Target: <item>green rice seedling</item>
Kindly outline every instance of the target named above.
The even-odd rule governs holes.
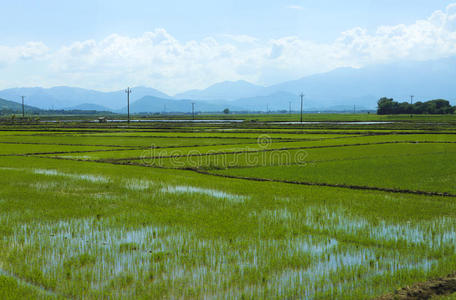
[[[5,298],[74,298],[97,299],[175,298],[368,299],[414,283],[453,272],[456,268],[455,242],[456,204],[451,197],[319,186],[307,186],[278,182],[264,182],[215,176],[211,173],[270,179],[368,185],[452,193],[451,181],[453,174],[450,162],[454,159],[453,134],[394,134],[396,125],[382,125],[382,129],[313,128],[301,135],[298,129],[276,125],[252,126],[245,124],[235,132],[219,125],[192,127],[181,125],[165,130],[143,125],[133,128],[104,128],[88,124],[86,128],[50,128],[41,136],[31,136],[44,126],[31,128],[30,135],[8,133],[0,137],[17,141],[24,136],[23,142],[68,143],[73,140],[104,152],[71,153],[0,157],[0,297]],[[172,169],[172,157],[161,167],[155,159],[147,166],[114,164],[109,159],[126,158],[141,152],[146,141],[165,147],[162,157],[177,149],[184,152],[176,161],[185,163],[180,168],[190,167],[189,154],[198,149],[203,153],[214,153],[209,160],[194,166],[210,172],[203,175],[192,170]],[[266,131],[274,131],[270,152],[247,142]],[[252,146],[252,156],[266,153],[264,164],[251,162],[247,154],[228,153],[234,144],[244,150]],[[273,155],[274,151],[282,151],[291,157],[306,147],[306,157],[285,162],[282,157]],[[231,156],[237,159],[234,165],[219,164],[215,157]],[[24,153],[28,147],[8,148],[5,154]],[[138,148],[110,152],[116,145]],[[386,135],[362,136],[361,132],[382,132]],[[105,159],[97,162],[76,160],[84,156],[88,159]],[[357,132],[357,136],[342,136],[349,131]],[[281,149],[284,145],[295,146],[300,149]],[[59,146],[65,150],[80,146]]]

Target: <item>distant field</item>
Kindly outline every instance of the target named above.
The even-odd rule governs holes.
[[[369,299],[391,292],[396,288],[456,272],[456,167],[456,116],[415,116],[333,115],[305,114],[306,120],[355,121],[402,120],[401,124],[275,124],[258,122],[294,119],[297,115],[243,115],[247,121],[240,124],[124,124],[73,123],[69,124],[1,125],[0,135],[0,298],[81,299],[231,298],[266,299]],[[211,117],[239,118],[231,115]]]
[[[456,170],[452,162],[456,161],[456,144],[448,145],[444,144],[420,145],[395,145],[386,147],[382,145],[357,147],[361,149],[347,149],[339,150],[336,157],[329,155],[328,151],[310,151],[303,162],[291,161],[297,165],[233,169],[216,172],[221,174],[282,180],[348,185],[369,186],[396,189],[404,189],[451,193],[456,195],[456,187],[451,183],[456,182]]]

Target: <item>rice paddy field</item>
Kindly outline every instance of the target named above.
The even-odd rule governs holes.
[[[293,124],[290,116],[251,116],[243,122],[194,123],[190,122],[163,122],[99,124],[87,122],[42,122],[38,124],[0,124],[0,299],[335,299],[374,299],[403,287],[456,272],[456,116],[441,117],[310,115],[309,120],[317,123]]]

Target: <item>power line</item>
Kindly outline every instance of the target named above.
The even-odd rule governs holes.
[[[192,106],[192,117],[194,121],[195,119],[194,107],[195,103],[193,101]]]
[[[130,96],[131,92],[132,92],[130,88],[128,87],[125,91],[127,94],[127,99],[128,115],[128,123],[130,123]]]
[[[25,115],[24,104],[24,100],[25,96],[21,96],[22,100],[22,116],[24,119]]]

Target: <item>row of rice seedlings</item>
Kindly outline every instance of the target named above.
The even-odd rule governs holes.
[[[243,203],[248,197],[238,195],[230,194],[222,191],[211,189],[197,187],[189,186],[166,186],[160,190],[165,193],[170,193],[199,194],[208,195],[215,198],[225,199],[233,203]]]
[[[301,211],[292,210],[292,202],[287,209],[253,211],[244,224],[257,223],[258,230],[248,234],[240,234],[238,238],[230,239],[224,237],[202,238],[190,228],[159,224],[142,226],[126,224],[115,219],[94,218],[44,222],[37,221],[27,224],[14,224],[7,216],[0,218],[0,225],[15,229],[14,233],[5,235],[1,241],[0,256],[5,258],[1,268],[23,274],[26,278],[64,294],[95,297],[103,295],[108,296],[133,298],[139,294],[162,297],[239,297],[243,296],[277,298],[304,296],[311,298],[321,295],[331,295],[337,299],[345,295],[376,295],[389,286],[378,287],[376,282],[400,282],[400,276],[410,277],[415,272],[427,273],[444,260],[436,248],[439,243],[444,248],[454,241],[454,221],[450,218],[437,218],[423,222],[391,222],[377,221],[359,216],[342,209],[334,210],[321,206],[310,206]],[[137,193],[147,192],[147,196],[164,202],[172,196],[198,202],[211,198],[218,204],[217,190],[205,190],[192,186],[164,185],[145,180],[126,179],[123,184],[131,198]],[[78,175],[55,170],[29,169],[51,183],[56,175],[66,179],[68,190],[75,189],[80,179],[97,185],[113,179],[103,176],[104,180],[93,179],[99,176],[88,174]],[[137,225],[136,216],[126,212],[127,220]],[[113,197],[123,197],[125,191],[116,189]],[[435,230],[435,237],[429,238],[429,230]],[[369,274],[381,274],[380,278]]]
[[[210,196],[216,198],[224,199],[234,203],[243,203],[248,197],[228,193],[218,190],[191,186],[177,185],[179,186],[165,185],[148,180],[138,179],[127,179],[123,181],[123,185],[126,189],[136,191],[142,191],[152,189],[165,193],[172,193],[177,194],[181,193],[188,194],[201,194]],[[78,174],[61,172],[54,169],[34,169],[12,168],[0,168],[4,170],[19,171],[29,171],[40,175],[62,177],[72,180],[79,180],[88,181],[94,183],[109,183],[112,179],[105,176],[86,174]],[[28,186],[32,188],[40,190],[70,189],[78,189],[78,186],[73,184],[71,181],[47,181],[36,181]],[[97,194],[95,197],[104,197],[106,196]]]
[[[217,173],[245,177],[251,177],[280,180],[285,180],[348,185],[368,186],[394,189],[449,193],[456,193],[455,187],[449,183],[456,179],[452,167],[448,162],[456,157],[456,152],[443,152],[441,153],[427,153],[404,156],[392,156],[386,159],[379,157],[370,157],[359,159],[326,161],[311,163],[306,160],[298,165],[284,166],[262,166],[245,169],[241,168],[226,170],[212,170]],[[419,158],[420,164],[415,163]],[[308,152],[311,158],[312,152]]]
[[[173,194],[206,195],[218,199],[222,199],[234,203],[242,203],[249,198],[248,197],[239,195],[232,194],[222,191],[214,189],[198,187],[194,186],[186,185],[167,185],[148,180],[136,179],[128,179],[124,180],[124,184],[127,189],[134,191],[143,191],[151,189],[162,193],[169,194]]]
[[[60,171],[52,169],[35,169],[32,171],[36,174],[46,175],[51,176],[61,176],[77,180],[84,180],[92,182],[104,183],[108,183],[109,179],[103,176],[87,174],[76,174],[60,172]]]
[[[0,268],[0,298],[3,299],[65,299],[57,295],[51,291],[42,288],[42,287],[31,284],[13,275],[3,271]]]
[[[450,255],[454,255],[454,220],[446,219],[437,219],[429,222],[412,225],[406,222],[398,224],[388,224],[384,222],[369,222],[363,218],[355,217],[342,210],[330,211],[323,207],[310,207],[305,211],[292,213],[284,209],[270,211],[266,210],[256,216],[266,232],[270,231],[271,227],[277,224],[288,224],[289,232],[302,232],[300,228],[326,238],[332,237],[323,248],[318,247],[313,250],[321,253],[320,261],[315,261],[307,268],[303,270],[298,269],[284,270],[289,282],[283,286],[303,286],[302,281],[303,276],[307,275],[311,279],[302,292],[310,298],[316,295],[324,295],[339,298],[344,295],[351,295],[354,300],[356,293],[361,293],[359,298],[381,294],[388,287],[412,279],[414,274],[429,274]],[[425,232],[431,229],[438,231],[440,236],[429,236],[429,240],[414,240],[418,231],[420,236],[426,238]],[[396,244],[389,244],[392,239]],[[443,246],[444,251],[438,248]],[[409,236],[412,241],[408,243]]]
[[[18,249],[9,253],[8,257],[26,257],[24,264],[28,266],[34,266],[32,274],[27,273],[31,280],[44,282],[46,286],[59,289],[58,278],[65,278],[70,282],[75,282],[76,286],[64,288],[61,292],[77,295],[78,290],[87,291],[91,293],[105,293],[106,284],[100,283],[99,278],[110,278],[114,277],[123,282],[124,280],[141,282],[141,278],[137,278],[125,273],[125,269],[138,276],[146,276],[147,264],[142,256],[125,256],[124,253],[141,253],[146,255],[155,249],[153,244],[135,231],[129,231],[125,228],[121,228],[118,232],[111,233],[111,228],[99,230],[94,219],[77,223],[65,221],[49,224],[34,224],[21,226],[12,238],[8,240],[8,249]],[[206,241],[199,241],[195,251],[190,251],[191,257],[186,256],[185,260],[197,265],[199,270],[208,276],[213,276],[219,272],[225,274],[229,273],[229,267],[224,271],[208,269],[207,265],[212,263],[220,268],[220,261],[217,257],[225,255],[230,252],[226,247],[219,247],[222,242]],[[231,254],[241,258],[243,262],[239,262],[231,258],[235,265],[245,266],[235,272],[235,277],[249,279],[253,285],[259,277],[251,273],[258,269],[260,260],[257,248],[249,246],[245,251],[232,251]],[[178,262],[170,265],[158,266],[155,270],[169,269],[164,276],[168,289],[179,281],[185,280],[184,288],[191,287],[194,282],[196,273],[192,271],[193,276],[192,280],[177,279],[182,275],[182,263]],[[262,250],[263,257],[271,258],[273,253],[276,261],[283,259],[277,248],[266,246],[266,250]],[[39,170],[35,173],[47,176],[63,176],[73,180],[80,178],[52,170]],[[134,189],[146,187],[150,189],[153,183],[146,181],[135,182],[129,179],[126,186]],[[220,290],[219,286],[209,289],[201,282],[198,288],[201,293],[210,294]],[[219,249],[220,254],[201,255],[201,247],[207,252]],[[119,296],[125,294],[112,287],[108,287],[109,292]],[[108,274],[102,272],[108,262],[113,266]],[[100,267],[95,271],[95,259],[101,257]],[[118,251],[102,253],[104,248],[116,249],[118,243]],[[146,267],[143,271],[134,266],[135,261]],[[254,295],[262,292],[261,288],[258,290],[250,290],[250,294]],[[77,280],[91,281],[93,285],[87,285]],[[159,253],[166,251],[166,256],[170,255],[166,249],[158,248]],[[102,244],[102,249],[92,246]],[[142,243],[146,243],[149,248],[145,249]],[[282,266],[279,262],[275,268]],[[180,249],[181,245],[173,248]],[[223,282],[219,277],[218,282]],[[59,270],[58,266],[64,269]],[[190,189],[190,194],[194,194]]]
[[[42,280],[45,284],[59,293],[80,296],[109,295],[132,298],[138,288],[147,293],[156,293],[155,287],[165,284],[167,290],[165,296],[200,296],[229,295],[234,296],[247,295],[251,296],[266,295],[281,297],[293,295],[313,295],[331,290],[341,282],[336,275],[343,268],[350,266],[355,269],[374,259],[375,255],[368,250],[339,249],[337,241],[323,237],[306,236],[291,240],[238,240],[232,241],[199,239],[187,232],[176,228],[147,226],[132,230],[109,222],[101,222],[94,219],[85,219],[56,222],[52,224],[44,224],[22,225],[6,242],[8,246],[8,256],[24,257],[23,264],[33,267],[38,272],[32,280]],[[326,279],[331,273],[334,278],[329,283]],[[360,280],[349,276],[345,281]]]
[[[290,211],[286,208],[270,211],[265,211],[261,217],[273,224],[282,223],[286,221],[295,228],[306,228],[324,234],[328,234],[343,240],[356,242],[362,236],[362,243],[367,246],[372,245],[380,245],[384,247],[395,248],[417,249],[421,253],[425,253],[429,256],[438,258],[455,252],[456,236],[454,229],[456,225],[456,219],[449,217],[437,217],[430,220],[411,221],[401,220],[400,223],[373,218],[368,219],[357,215],[345,209],[329,209],[324,206],[309,206],[303,211]]]
[[[354,146],[335,148],[307,149],[298,149],[282,150],[279,148],[296,147],[305,146],[307,143],[275,143],[264,147],[256,146],[258,147],[248,146],[241,148],[234,146],[225,146],[218,151],[217,149],[176,149],[172,150],[160,149],[154,149],[145,151],[142,155],[142,159],[137,162],[154,166],[181,168],[185,167],[200,168],[212,168],[221,169],[239,167],[280,166],[294,164],[306,165],[312,163],[323,161],[342,160],[356,160],[370,158],[386,158],[402,156],[413,156],[422,155],[439,152],[448,152],[455,149],[456,146],[451,144],[396,144],[374,145]],[[233,153],[219,153],[220,151]],[[267,152],[257,150],[269,150]],[[104,155],[110,155],[110,152]]]
[[[120,147],[147,147],[151,145],[168,146],[203,145],[207,145],[233,143],[244,143],[250,141],[255,142],[256,138],[255,136],[245,138],[241,136],[221,137],[216,134],[211,137],[200,137],[193,135],[186,137],[173,136],[168,133],[162,136],[138,137],[106,136],[96,136],[60,135],[38,136],[0,136],[0,141],[4,142],[23,143],[31,143],[54,144],[54,147],[66,147],[63,145],[68,145],[67,148],[71,145],[80,145],[71,147],[85,147],[83,145],[97,149],[101,147],[107,147],[111,146]]]
[[[231,290],[233,296],[242,294],[256,296],[264,294],[280,297],[301,294],[310,296],[338,291],[338,287],[345,286],[338,292],[347,292],[357,287],[356,282],[364,278],[365,273],[394,273],[401,270],[413,270],[417,269],[428,271],[434,263],[419,257],[407,256],[387,249],[363,248],[338,242],[337,239],[320,235],[316,236],[306,235],[290,239],[269,239],[268,224],[269,219],[288,217],[290,213],[281,211],[270,212],[266,211],[261,214],[260,226],[266,224],[263,234],[260,230],[257,238],[230,241],[197,239],[179,229],[177,234],[161,240],[156,238],[172,229],[146,226],[133,230],[123,227],[111,220],[100,222],[94,219],[65,221],[49,224],[22,225],[16,233],[6,241],[10,249],[17,249],[15,256],[26,257],[25,265],[35,266],[47,283],[58,289],[58,278],[64,276],[69,280],[68,284],[77,284],[62,291],[76,295],[81,288],[88,293],[106,293],[118,296],[133,296],[132,288],[139,282],[142,287],[150,292],[150,288],[144,281],[151,270],[161,279],[156,282],[165,282],[168,289],[180,284],[184,289],[184,293],[197,290],[200,295],[213,295],[224,286],[239,286],[238,290]],[[107,278],[126,279],[128,284],[121,292],[110,282],[106,283]],[[159,263],[152,266],[147,262],[151,255]],[[88,280],[91,285],[85,285],[77,280]],[[333,276],[330,281],[324,279]],[[360,273],[363,268],[368,269]]]

